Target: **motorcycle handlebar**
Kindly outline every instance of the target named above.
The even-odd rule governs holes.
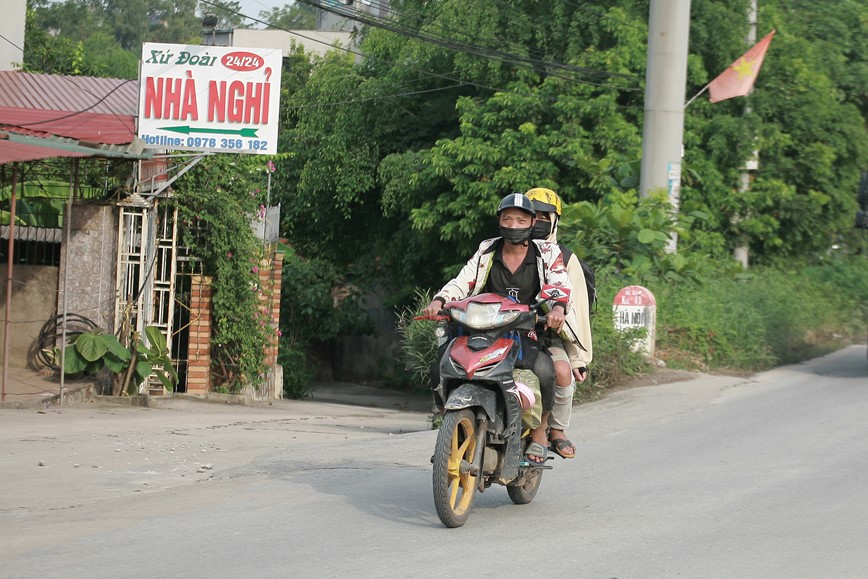
[[[445,321],[451,319],[446,309],[441,309],[436,316],[428,316],[424,315],[418,316],[414,316],[413,320],[439,321]]]

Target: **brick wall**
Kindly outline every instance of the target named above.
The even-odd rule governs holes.
[[[187,381],[187,392],[191,394],[203,394],[209,392],[211,385],[210,367],[211,359],[210,351],[211,329],[212,284],[210,276],[192,275],[188,356]]]
[[[259,272],[260,287],[264,290],[260,293],[260,300],[261,308],[271,328],[271,340],[266,351],[265,363],[269,368],[277,364],[278,344],[280,313],[280,298],[282,279],[283,253],[273,253],[270,260],[265,261]]]
[[[205,394],[211,389],[210,362],[212,288],[210,276],[194,275],[191,282],[190,324],[189,332],[187,380],[187,392],[191,394]],[[265,383],[256,388],[251,388],[250,394],[259,399],[281,398],[283,393],[282,373],[277,363],[280,313],[280,301],[283,261],[283,253],[272,252],[271,257],[261,262],[258,273],[260,288],[260,305],[263,321],[270,327],[270,340],[265,352],[265,361],[267,368]]]

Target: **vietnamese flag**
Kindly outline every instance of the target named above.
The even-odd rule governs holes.
[[[775,32],[774,30],[756,44],[746,53],[731,65],[708,85],[711,104],[728,99],[747,95],[751,90],[762,65],[766,52]]]

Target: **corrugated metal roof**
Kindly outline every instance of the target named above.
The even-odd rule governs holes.
[[[15,240],[34,241],[53,243],[61,243],[63,230],[58,228],[45,228],[26,226],[16,226],[14,229]],[[0,228],[0,239],[8,239],[10,226],[3,224]]]
[[[135,116],[137,112],[138,94],[138,81],[107,78],[38,74],[15,71],[0,71],[0,107],[54,111],[86,111],[90,113],[101,114]]]
[[[56,157],[113,156],[132,158],[150,157],[150,154],[142,154],[135,137],[135,117],[137,113],[138,82],[118,79],[35,74],[16,71],[0,71],[0,164]]]

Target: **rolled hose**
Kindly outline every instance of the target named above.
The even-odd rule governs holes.
[[[41,363],[54,371],[60,371],[59,360],[55,360],[54,351],[63,338],[63,315],[59,314],[48,319],[43,325],[37,339],[38,350],[37,348],[36,356]],[[66,345],[73,343],[78,335],[97,328],[97,324],[88,318],[80,315],[66,313]]]

